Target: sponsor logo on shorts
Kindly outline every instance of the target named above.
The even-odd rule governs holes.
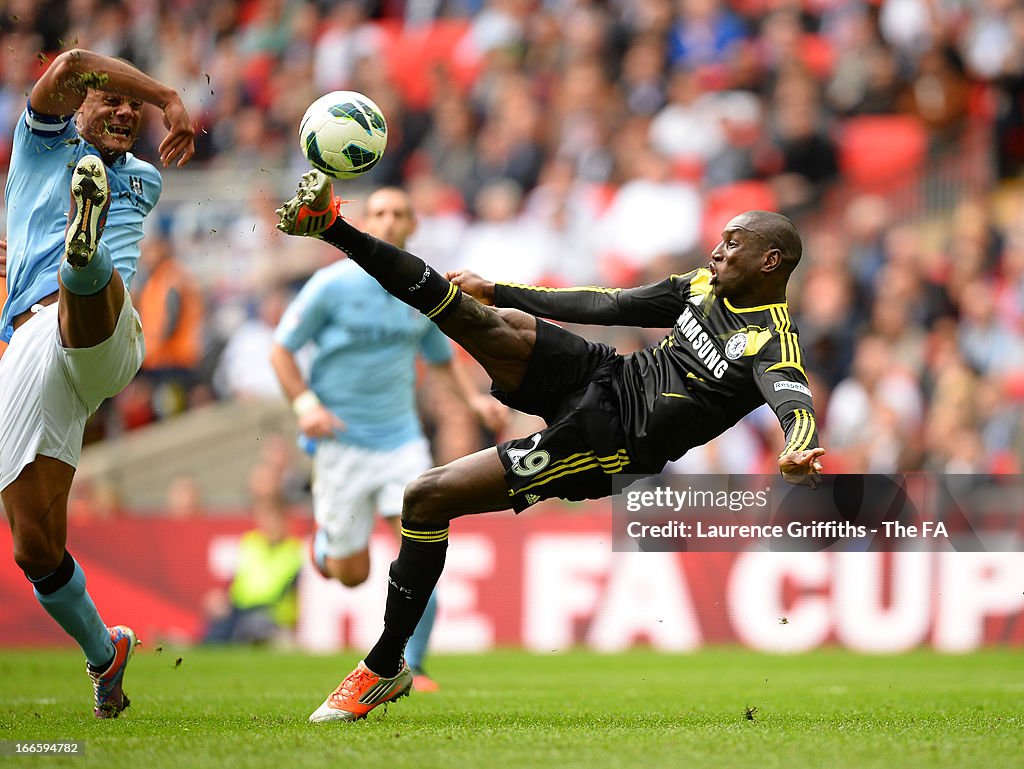
[[[540,432],[532,436],[532,447],[523,449],[511,448],[506,451],[511,464],[511,471],[521,477],[530,477],[540,472],[550,464],[550,454],[545,450],[536,449],[541,437]]]
[[[791,381],[776,381],[774,384],[774,389],[776,392],[784,390],[792,390],[806,395],[810,397],[812,394],[808,387],[800,383]]]

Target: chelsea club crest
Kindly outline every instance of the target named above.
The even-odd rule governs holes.
[[[742,356],[746,348],[748,339],[746,332],[738,332],[731,337],[726,344],[725,349],[725,354],[728,359],[734,360]]]

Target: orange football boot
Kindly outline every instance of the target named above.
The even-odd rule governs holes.
[[[304,236],[317,237],[335,221],[340,213],[341,199],[334,196],[332,180],[327,175],[315,170],[311,170],[302,176],[295,196],[283,204],[276,212],[279,217],[277,228],[286,234]]]
[[[394,701],[409,694],[412,687],[413,677],[412,671],[404,661],[400,672],[392,678],[381,677],[367,668],[363,661],[360,661],[354,671],[348,675],[331,695],[309,716],[309,721],[315,723],[334,721],[353,721],[365,718],[368,713],[379,705]]]

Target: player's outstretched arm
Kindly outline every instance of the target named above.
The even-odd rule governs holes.
[[[816,489],[820,482],[820,476],[823,469],[820,458],[825,452],[825,448],[817,447],[812,449],[800,451],[791,451],[780,456],[778,462],[780,471],[784,479],[788,482],[795,485],[805,485]]]
[[[446,278],[483,304],[519,309],[541,317],[558,321],[602,325],[615,325],[659,328],[672,326],[684,305],[687,292],[678,282],[679,276],[674,276],[654,284],[626,289],[591,286],[564,288],[554,288],[490,282],[469,271],[448,272]]]
[[[29,97],[32,110],[45,115],[71,115],[82,105],[89,88],[107,90],[157,106],[162,110],[164,123],[168,133],[159,148],[162,163],[166,166],[175,161],[181,167],[194,156],[194,141],[195,131],[181,98],[173,88],[153,79],[126,62],[83,49],[74,49],[60,54],[46,72],[35,84]]]

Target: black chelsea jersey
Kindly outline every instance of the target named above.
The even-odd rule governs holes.
[[[625,356],[613,385],[633,465],[655,473],[667,462],[716,437],[766,401],[776,413],[787,439],[783,453],[819,446],[812,401],[796,327],[791,320],[786,302],[740,309],[714,294],[709,269],[703,268],[645,286],[630,289],[587,287],[559,289],[496,283],[495,305],[517,308],[548,319],[574,323],[647,327],[672,327],[668,335],[659,343]]]

